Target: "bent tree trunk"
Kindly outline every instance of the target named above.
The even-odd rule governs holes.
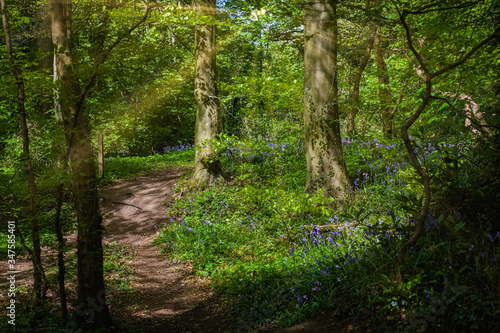
[[[348,200],[350,184],[344,160],[340,134],[337,79],[337,36],[338,32],[335,1],[329,0],[321,0],[313,2],[304,0],[304,32],[305,36],[304,75],[304,91],[303,108],[307,170],[307,181],[305,192],[314,192],[319,189],[323,189],[326,195],[337,199],[340,207]]]
[[[102,235],[102,219],[98,209],[97,184],[95,165],[91,142],[91,133],[88,119],[82,109],[81,91],[73,72],[72,46],[70,41],[71,27],[71,0],[48,0],[51,23],[52,41],[55,48],[55,68],[57,72],[58,80],[56,84],[63,126],[66,133],[66,142],[68,151],[78,228],[77,248],[78,260],[78,299],[79,303],[76,310],[78,320],[96,327],[104,326],[110,324],[111,320],[104,295]]]
[[[422,71],[419,77],[424,80],[425,86],[425,92],[418,108],[401,128],[401,135],[411,161],[415,169],[421,178],[424,186],[424,203],[418,216],[414,232],[408,240],[400,247],[397,257],[397,269],[396,273],[399,285],[403,284],[402,283],[401,267],[403,266],[405,253],[408,248],[416,243],[424,231],[424,224],[429,210],[432,192],[430,178],[419,161],[415,150],[409,137],[409,130],[425,109],[428,103],[435,96],[432,96],[433,86],[432,80],[437,77],[459,66],[469,59],[477,50],[494,39],[500,37],[500,28],[497,28],[494,32],[472,47],[469,51],[454,62],[443,66],[432,73],[426,63],[422,54],[415,49],[412,39],[412,31],[406,19],[410,13],[405,11],[400,11],[398,8],[399,18],[405,30],[406,38],[406,42],[409,48],[415,57]],[[417,15],[422,13],[417,11],[411,13]],[[436,2],[436,5],[440,3]]]
[[[221,170],[219,158],[218,154],[215,150],[212,140],[217,139],[219,131],[220,123],[218,108],[217,92],[215,83],[216,71],[216,26],[207,24],[196,24],[195,47],[195,66],[194,95],[196,107],[195,144],[196,148],[195,167],[195,172],[192,178],[192,183],[199,188],[203,188],[212,183],[219,177]],[[209,16],[214,17],[216,9],[216,0],[195,0],[194,5],[196,14],[200,16]]]

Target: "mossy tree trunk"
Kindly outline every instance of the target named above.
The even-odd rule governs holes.
[[[56,83],[63,126],[66,134],[66,141],[68,152],[68,159],[72,176],[72,188],[74,196],[78,228],[77,246],[78,264],[78,298],[79,304],[76,310],[80,320],[85,321],[95,327],[102,327],[111,323],[111,318],[105,300],[104,291],[103,266],[102,231],[102,218],[98,209],[97,182],[93,152],[91,144],[91,132],[88,118],[83,109],[82,91],[77,83],[73,70],[74,66],[71,41],[71,22],[72,0],[48,0],[51,23],[52,41],[55,48],[55,68],[58,79]]]
[[[209,24],[196,24],[195,47],[195,64],[194,95],[196,106],[195,143],[196,147],[195,170],[192,180],[193,185],[202,188],[216,181],[221,174],[221,169],[219,157],[213,144],[213,140],[217,139],[219,132],[220,125],[219,106],[215,81],[216,77],[216,26]],[[201,17],[214,17],[216,10],[216,0],[198,0],[194,1],[195,13]]]
[[[336,13],[336,1],[328,0],[323,0],[312,2],[304,0],[304,32],[305,36],[304,73],[304,111],[305,141],[307,165],[307,177],[306,192],[314,192],[319,189],[324,189],[325,195],[335,197],[341,207],[349,198],[350,185],[344,160],[340,132],[337,81],[337,71],[338,31]]]

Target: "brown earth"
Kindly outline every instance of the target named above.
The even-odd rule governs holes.
[[[131,255],[130,265],[133,267],[132,290],[118,290],[107,296],[111,313],[120,332],[148,333],[165,332],[171,333],[206,332],[220,333],[241,331],[234,314],[214,294],[207,282],[194,275],[188,264],[175,264],[168,260],[167,256],[158,252],[160,247],[150,245],[157,234],[155,226],[161,225],[167,221],[166,210],[175,193],[173,188],[186,169],[165,169],[148,175],[116,182],[101,189],[99,193],[104,220],[105,232],[103,238],[104,244],[118,244],[126,248]],[[278,333],[297,332],[371,332],[367,327],[352,326],[349,321],[336,322],[332,313],[325,313],[317,319],[285,329],[264,329],[260,331]],[[32,285],[32,267],[29,260],[18,258],[17,269],[21,272],[16,275],[18,287]],[[4,303],[6,283],[6,263],[1,261],[0,284],[3,292],[0,303]],[[44,261],[49,267],[54,264],[54,255],[44,256]],[[69,235],[68,243],[74,242],[74,235]]]
[[[226,307],[213,294],[206,282],[193,275],[189,266],[167,262],[167,256],[159,253],[159,247],[150,245],[157,234],[155,226],[161,225],[167,221],[166,210],[175,193],[173,188],[186,169],[167,169],[144,176],[117,182],[102,189],[99,193],[104,220],[105,233],[103,239],[104,243],[121,245],[127,248],[133,257],[132,263],[134,274],[131,291],[120,291],[110,297],[110,309],[115,319],[126,322],[131,332],[236,332],[236,324]]]

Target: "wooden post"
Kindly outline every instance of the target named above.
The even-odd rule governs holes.
[[[102,132],[99,132],[98,137],[98,170],[99,178],[102,178],[104,175],[104,167],[103,169],[104,163],[104,157],[103,140],[103,136]]]

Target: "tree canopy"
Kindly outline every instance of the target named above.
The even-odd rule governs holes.
[[[440,331],[484,331],[497,329],[500,304],[500,209],[500,4],[496,1],[321,0],[317,1],[165,0],[2,0],[3,29],[0,33],[0,218],[0,260],[9,260],[7,221],[17,220],[16,241],[37,268],[33,272],[37,310],[51,288],[59,296],[62,322],[88,329],[115,325],[106,304],[107,263],[103,232],[107,217],[101,213],[99,191],[112,182],[169,166],[182,166],[194,169],[179,182],[177,196],[156,241],[172,260],[188,260],[197,275],[209,279],[217,292],[241,313],[241,331],[279,325],[285,326],[311,318],[325,308],[334,308],[339,317],[346,315],[411,331],[433,327]],[[58,257],[58,284],[51,280],[52,271],[41,263],[44,250],[53,244]],[[104,176],[97,175],[98,133],[104,136]],[[76,231],[77,259],[68,254],[66,237]],[[75,285],[67,286],[72,270],[77,269]],[[96,299],[103,310],[91,312]],[[75,288],[69,292],[69,314],[65,288]],[[439,302],[443,308],[429,316]],[[41,320],[33,315],[28,326]]]

